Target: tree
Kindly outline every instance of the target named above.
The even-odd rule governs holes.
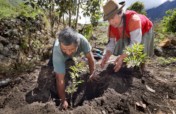
[[[163,21],[162,19],[161,23],[163,26],[163,31],[166,32],[171,32],[176,33],[176,25],[175,27],[176,23],[176,9],[172,9],[174,10],[170,10],[166,11],[167,16],[164,16]]]
[[[126,9],[131,10],[133,10],[141,14],[147,15],[146,14],[145,8],[143,3],[138,1],[139,2],[136,2]]]
[[[51,35],[54,36],[55,34],[53,28],[54,30],[54,26],[57,20],[57,10],[56,6],[57,4],[55,3],[58,3],[58,0],[30,0],[28,1],[24,4],[29,5],[33,8],[36,9],[42,9],[44,13],[48,18],[50,25]]]
[[[92,25],[94,26],[92,27],[97,26],[98,22],[101,17],[101,13],[100,9],[102,2],[102,0],[87,0],[86,4],[84,5],[87,6],[83,8],[84,10],[84,11],[83,15],[86,16],[90,16],[90,20]]]
[[[63,22],[65,25],[65,20],[64,15],[66,14],[68,17],[68,25],[71,27],[77,28],[77,23],[79,15],[79,12],[80,6],[82,3],[82,1],[80,0],[61,0],[58,2],[59,12],[59,16],[60,18],[63,17]],[[73,19],[73,17],[74,16],[77,18]]]
[[[81,2],[81,0],[78,0],[77,7],[76,17],[75,24],[75,28],[77,28],[77,26],[79,15],[80,8]]]

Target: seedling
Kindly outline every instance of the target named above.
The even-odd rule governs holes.
[[[77,93],[77,91],[79,84],[83,83],[84,82],[81,78],[80,80],[80,76],[79,73],[82,72],[81,68],[82,70],[84,66],[84,62],[79,61],[74,58],[73,58],[75,61],[75,65],[70,67],[71,71],[69,72],[70,74],[71,80],[69,84],[66,88],[66,92],[70,95],[70,106],[73,107],[73,95],[76,91]]]
[[[125,53],[129,56],[125,58],[124,61],[125,63],[126,61],[127,67],[128,68],[139,67],[139,68],[142,73],[142,68],[141,67],[142,63],[144,63],[146,59],[146,54],[142,51],[144,50],[144,46],[141,44],[137,43],[135,44],[131,47],[127,47],[124,51],[124,53]]]

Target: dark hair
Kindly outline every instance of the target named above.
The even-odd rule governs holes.
[[[61,30],[60,34],[59,32],[58,38],[59,42],[65,44],[63,45],[68,45],[66,46],[73,44],[76,46],[78,46],[79,42],[80,44],[80,39],[77,32],[72,29],[73,28],[67,27],[65,29]]]

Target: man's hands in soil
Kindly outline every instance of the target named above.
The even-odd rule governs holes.
[[[62,103],[62,107],[65,111],[68,107],[68,103],[65,99]]]
[[[123,62],[123,59],[119,57],[115,60],[114,64],[115,66],[114,67],[114,71],[117,72],[119,71],[122,66]]]
[[[115,60],[114,65],[115,65],[114,70],[116,72],[118,72],[122,66],[123,62],[123,60],[126,56],[127,58],[127,54],[123,54],[121,55]]]
[[[102,69],[103,68],[104,68],[105,65],[109,59],[109,58],[112,54],[108,49],[105,55],[104,55],[100,65]]]
[[[87,81],[95,81],[93,80],[97,81],[98,77],[95,75],[95,71],[89,76],[89,80]]]
[[[106,58],[103,58],[100,65],[102,69],[103,68],[104,68],[105,65],[107,61]]]
[[[109,57],[105,55],[102,60],[100,64],[100,67],[103,68],[104,68],[105,65],[109,58]]]

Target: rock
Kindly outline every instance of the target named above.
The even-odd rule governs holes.
[[[8,79],[1,80],[0,83],[0,87],[2,87],[8,85],[11,81],[11,79],[7,78]]]
[[[155,113],[158,114],[166,114],[160,110],[160,109]]]
[[[11,55],[10,58],[15,59],[19,58],[18,57],[17,55]]]
[[[163,55],[163,51],[161,47],[156,47],[154,50],[155,55],[159,56]]]
[[[176,39],[171,39],[171,45],[172,43],[175,47],[176,45]]]
[[[9,56],[10,55],[9,52],[9,48],[5,47],[4,46],[4,51],[3,49],[2,54],[5,56]]]
[[[171,39],[167,39],[169,38],[165,39],[164,40],[160,42],[158,46],[161,47],[168,47],[171,43]]]
[[[0,59],[1,61],[4,57],[4,56],[0,54]]]
[[[19,45],[15,45],[15,49],[18,50],[19,50],[20,46]]]
[[[93,40],[97,40],[97,37],[94,35],[92,35],[90,39]]]
[[[4,45],[10,44],[9,43],[9,41],[3,37],[1,35],[0,37],[0,42]]]
[[[12,32],[13,35],[18,35],[19,34],[17,29],[13,29]]]
[[[4,47],[2,43],[0,43],[0,54],[2,52]]]
[[[41,32],[39,31],[37,31],[37,35],[41,35]]]

